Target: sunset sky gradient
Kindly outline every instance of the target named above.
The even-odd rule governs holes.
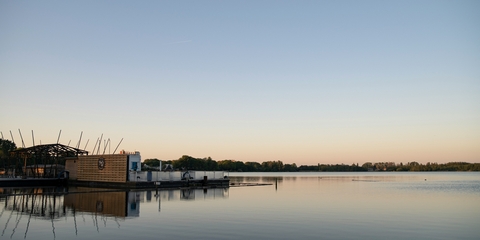
[[[61,143],[75,146],[83,130],[81,149],[89,138],[87,150],[92,151],[95,141],[101,134],[112,141],[111,152],[124,137],[120,149],[141,151],[142,158],[177,159],[183,155],[259,162],[277,160],[298,165],[377,162],[446,162],[455,161],[480,162],[480,1],[436,1],[0,1],[0,130],[7,140],[13,132],[15,142],[21,146],[18,128],[22,131],[25,145],[32,146],[32,129],[37,143],[55,143],[61,129]]]

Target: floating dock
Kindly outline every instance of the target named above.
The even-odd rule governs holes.
[[[0,187],[16,188],[19,187],[43,187],[66,186],[100,187],[103,188],[128,189],[169,189],[192,188],[212,188],[223,187],[221,188],[229,187],[229,179],[227,178],[222,179],[200,180],[190,179],[192,180],[182,180],[172,181],[168,180],[158,181],[143,181],[119,183],[117,182],[107,182],[85,181],[70,180],[55,178],[45,178],[41,179],[37,178],[26,179],[10,178],[0,178]]]
[[[177,181],[162,181],[128,182],[124,183],[104,182],[69,181],[69,185],[75,186],[92,187],[110,188],[129,189],[166,189],[195,188],[212,188],[223,187],[221,188],[229,187],[229,179],[214,179],[205,181],[203,180],[191,180],[187,181],[183,180]]]
[[[61,186],[65,184],[67,183],[64,179],[52,178],[32,178],[28,179],[10,178],[0,178],[0,187],[48,187]]]

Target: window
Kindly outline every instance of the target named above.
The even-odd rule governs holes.
[[[138,168],[138,164],[137,166],[138,162],[132,162],[132,170],[137,171]]]

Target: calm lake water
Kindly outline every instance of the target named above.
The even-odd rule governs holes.
[[[229,173],[234,186],[244,183],[268,183],[272,185],[248,187],[234,187],[223,189],[151,191],[113,191],[106,189],[81,188],[57,189],[0,189],[0,239],[215,239],[480,239],[480,173],[475,172],[429,173]]]

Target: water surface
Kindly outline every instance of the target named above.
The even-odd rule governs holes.
[[[480,234],[480,173],[467,172],[429,173],[229,173],[234,187],[240,183],[270,183],[265,186],[186,190],[150,191],[114,191],[106,189],[77,188],[61,189],[2,189],[0,201],[0,239],[236,239],[477,239]]]

